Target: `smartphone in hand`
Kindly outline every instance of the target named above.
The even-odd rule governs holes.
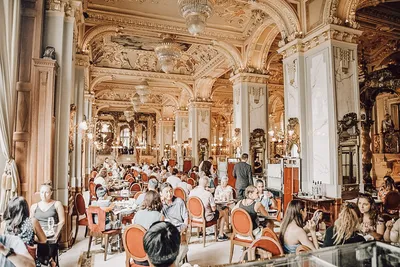
[[[315,210],[315,212],[312,219],[316,225],[318,224],[320,216],[321,216],[322,212],[317,210],[316,212]]]

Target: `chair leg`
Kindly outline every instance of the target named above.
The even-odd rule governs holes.
[[[218,227],[218,221],[217,224],[216,223],[214,227],[215,229],[214,233],[215,232],[214,234],[215,238],[215,242],[217,242],[217,238],[219,230]]]
[[[120,238],[119,243],[119,252],[122,253],[123,251],[123,242],[122,233],[119,234],[119,240]]]
[[[85,237],[86,239],[88,231],[88,226],[86,226],[84,238]]]
[[[229,264],[230,263],[232,263],[233,254],[234,250],[234,245],[233,241],[231,241],[230,252]]]
[[[104,261],[106,261],[107,257],[109,238],[108,234],[106,234],[104,235],[105,239],[105,248],[104,257]]]
[[[89,258],[90,248],[91,248],[92,238],[94,237],[90,236],[89,239],[88,249],[87,254],[87,258]]]
[[[76,222],[76,226],[75,235],[72,242],[72,247],[76,241],[77,235],[79,228],[79,216],[77,216]]]
[[[206,239],[206,228],[204,224],[203,229],[203,247],[205,247]]]

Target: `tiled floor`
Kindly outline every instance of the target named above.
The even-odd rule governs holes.
[[[202,267],[206,266],[210,266],[223,264],[227,264],[229,260],[230,241],[220,242],[210,242],[206,243],[206,247],[204,249],[202,243],[197,243],[197,237],[192,237],[191,242],[196,242],[195,244],[190,244],[188,255],[189,263],[193,265],[197,264]],[[71,249],[63,253],[60,257],[60,266],[65,267],[74,267],[78,266],[79,259],[82,253],[88,249],[88,238],[84,238],[84,229],[82,226],[78,235],[78,240]],[[94,266],[99,267],[119,267],[125,266],[125,253],[118,253],[107,255],[107,261],[103,261],[104,253],[96,253],[94,261]],[[235,249],[233,258],[233,262],[237,262],[242,252],[241,247],[235,246]],[[101,249],[101,245],[92,245],[91,250],[95,251]]]

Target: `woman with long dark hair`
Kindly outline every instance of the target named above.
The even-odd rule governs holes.
[[[46,236],[40,224],[37,219],[29,217],[29,208],[28,204],[24,198],[19,196],[16,196],[9,201],[6,209],[4,213],[4,220],[1,225],[1,233],[6,234],[18,236],[26,245],[33,246],[34,244],[35,238],[35,234],[39,243],[45,243],[47,240]]]
[[[366,235],[368,234],[372,236],[376,240],[382,239],[384,232],[385,227],[384,224],[378,229],[377,225],[378,223],[378,218],[379,212],[376,207],[375,202],[371,195],[367,193],[360,193],[357,200],[357,204],[361,214],[360,223],[361,221],[360,229],[362,233]]]
[[[306,222],[307,214],[307,210],[306,203],[301,200],[292,200],[288,205],[284,218],[281,225],[281,229],[279,237],[285,253],[295,253],[298,246],[303,245],[308,247],[313,250],[315,250],[319,248],[315,230],[315,223],[311,220]],[[308,239],[307,232],[311,232],[312,242]]]

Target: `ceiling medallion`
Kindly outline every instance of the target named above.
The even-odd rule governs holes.
[[[186,21],[187,26],[190,33],[195,36],[202,32],[205,28],[207,19],[212,15],[215,2],[214,0],[178,0],[178,3],[181,14]]]
[[[139,96],[140,102],[143,103],[147,102],[149,94],[150,94],[149,87],[149,85],[147,81],[145,80],[143,80],[139,85],[135,86],[136,92]]]
[[[171,73],[173,70],[175,66],[177,60],[180,56],[181,52],[181,48],[179,44],[178,44],[173,41],[174,37],[172,35],[168,34],[163,34],[161,37],[163,38],[163,42],[158,45],[155,49],[155,52],[162,69],[165,73]]]

